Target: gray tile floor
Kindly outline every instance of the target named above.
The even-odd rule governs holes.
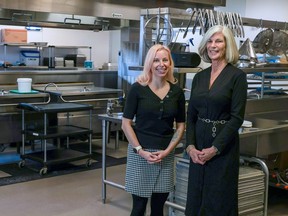
[[[106,203],[103,204],[101,195],[102,187],[102,170],[98,169],[82,172],[48,178],[5,186],[0,186],[0,215],[11,216],[19,215],[26,216],[80,216],[109,216],[107,215],[127,216],[130,214],[131,204],[131,197],[123,190],[106,185],[107,193]],[[279,191],[272,187],[269,199],[268,216],[288,216],[288,191]],[[107,169],[107,178],[112,181],[124,185],[125,165],[119,165]],[[114,149],[107,150],[111,153],[117,154]],[[122,154],[126,151],[120,149],[118,152]],[[0,177],[5,174],[0,172]],[[168,211],[166,208],[166,213],[168,216]]]

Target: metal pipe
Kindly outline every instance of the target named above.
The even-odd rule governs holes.
[[[269,181],[269,170],[266,164],[265,163],[265,162],[258,158],[252,157],[248,158],[250,157],[241,156],[241,159],[251,162],[255,162],[259,164],[262,168],[263,171],[265,175],[265,189],[264,194],[265,192],[264,209],[264,216],[267,216],[268,202],[268,197]]]
[[[166,205],[172,208],[180,211],[183,212],[185,211],[185,207],[169,201],[166,201],[165,204]]]
[[[64,102],[86,102],[101,101],[114,100],[118,100],[118,98],[111,98],[107,99],[109,98],[97,99],[91,99],[77,100],[70,100],[68,101],[63,98],[63,95],[60,95],[60,99]]]
[[[14,106],[18,106],[18,103],[15,103],[11,104],[0,104],[0,107]],[[28,103],[31,104],[39,104],[37,105],[42,104],[48,104],[49,103],[51,99],[49,95],[49,98],[47,102],[40,103],[36,102],[38,103]]]
[[[53,86],[57,89],[55,90],[58,90],[58,87],[56,83],[49,83],[45,85],[44,88],[44,92],[46,92],[47,87],[52,86]]]

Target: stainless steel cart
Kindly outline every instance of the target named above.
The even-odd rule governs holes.
[[[25,159],[33,160],[39,162],[43,164],[43,168],[41,168],[39,172],[42,176],[47,173],[48,167],[50,165],[84,159],[88,158],[85,166],[91,166],[92,144],[92,127],[91,122],[92,112],[93,106],[88,104],[70,103],[51,103],[38,105],[25,103],[20,103],[17,108],[22,109],[22,144],[21,159],[22,159],[19,163],[19,167],[25,166]],[[78,111],[85,111],[89,112],[89,125],[85,128],[69,124],[69,113]],[[88,153],[78,151],[70,149],[69,144],[69,138],[73,136],[84,136],[88,138],[89,149]],[[26,121],[26,115],[29,113],[34,113],[43,117],[43,123],[40,128],[30,128]],[[67,119],[65,125],[60,125],[56,124],[50,125],[48,123],[48,114],[56,114],[58,113],[67,113]],[[27,153],[26,154],[25,147],[26,142],[32,140],[40,140],[43,145],[43,149],[40,151],[35,151]],[[66,148],[59,147],[47,150],[47,139],[58,139],[60,138],[66,138]]]

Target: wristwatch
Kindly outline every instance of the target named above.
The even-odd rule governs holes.
[[[134,153],[137,153],[137,155],[142,148],[143,147],[139,145],[139,146],[133,148]]]

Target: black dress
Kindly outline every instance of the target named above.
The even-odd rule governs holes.
[[[243,122],[247,95],[247,80],[244,72],[230,64],[228,64],[223,70],[214,82],[209,90],[211,67],[208,68],[196,74],[193,80],[190,99],[187,114],[187,122],[186,137],[187,145],[192,144],[199,150],[210,147],[213,145],[218,148],[220,154],[215,156],[203,165],[195,164],[190,159],[187,201],[185,214],[189,216],[231,216],[238,215],[238,186],[239,164],[239,137],[238,130]],[[225,120],[227,123],[220,124],[216,124],[215,136],[213,136],[212,130],[213,124],[203,121],[204,119],[215,120]]]

